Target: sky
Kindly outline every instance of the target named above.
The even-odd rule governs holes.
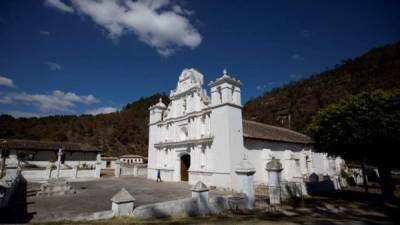
[[[346,59],[357,57],[372,48],[400,41],[400,1],[367,1],[322,1],[208,0],[156,0],[5,0],[0,2],[0,114],[10,114],[16,117],[22,117],[70,114],[91,114],[108,113],[120,110],[123,106],[140,98],[160,92],[168,93],[175,88],[180,72],[185,68],[195,68],[204,74],[206,89],[209,81],[217,79],[225,67],[231,76],[243,81],[242,94],[243,103],[272,89],[333,67]]]

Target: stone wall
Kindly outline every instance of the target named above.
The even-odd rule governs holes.
[[[57,177],[57,170],[51,170],[51,175],[49,174],[49,170],[22,170],[22,175],[26,180],[31,181],[47,180],[48,179]],[[66,169],[61,169],[59,175],[60,178],[94,178],[96,177],[95,170],[86,170]]]
[[[121,166],[121,176],[136,176],[147,177],[147,165],[145,164],[128,164],[122,163]]]

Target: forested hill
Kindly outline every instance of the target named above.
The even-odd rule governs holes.
[[[303,132],[314,113],[322,108],[347,96],[367,90],[400,88],[400,43],[379,48],[373,49],[364,55],[353,60],[348,60],[334,69],[315,75],[308,79],[295,82],[269,92],[246,103],[243,110],[244,118],[275,125],[288,127],[290,114],[290,128]],[[163,98],[164,103],[170,102],[164,94],[156,94],[149,97],[144,98],[127,105],[119,112],[94,116],[87,115],[75,116],[53,116],[38,118],[23,118],[17,119],[6,115],[0,116],[0,138],[12,138],[42,140],[65,141],[89,143],[102,149],[107,154],[116,156],[129,153],[147,155],[148,129],[148,108],[158,102],[159,97]]]
[[[148,108],[152,105],[158,102],[159,98],[162,97],[165,104],[169,102],[165,94],[155,94],[155,95],[141,99],[125,106],[120,112],[93,116],[89,115],[73,116],[51,116],[39,118],[24,118],[16,119],[7,115],[0,116],[0,138],[12,138],[41,140],[64,141],[88,143],[103,149],[105,154],[117,156],[124,154],[132,153],[147,156],[148,128],[147,129],[148,119]]]
[[[400,88],[400,42],[395,44],[373,49],[361,56],[354,59],[344,61],[333,69],[314,75],[307,79],[294,82],[279,88],[270,91],[262,95],[247,102],[244,107],[243,114],[244,118],[279,126],[289,127],[300,132],[304,132],[313,115],[321,109],[350,95],[353,95],[363,91],[367,91],[379,89],[389,89]]]

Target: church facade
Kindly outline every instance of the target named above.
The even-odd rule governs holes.
[[[274,157],[279,159],[283,165],[282,180],[290,182],[301,182],[312,173],[333,176],[339,173],[342,161],[338,159],[329,159],[325,154],[313,152],[311,139],[305,135],[287,129],[242,119],[241,88],[241,82],[229,76],[225,69],[221,77],[209,84],[211,94],[209,96],[203,87],[204,79],[202,74],[194,69],[184,69],[180,75],[176,88],[170,92],[170,103],[167,107],[161,100],[150,108],[148,160],[148,179],[156,179],[159,170],[163,181],[187,181],[191,184],[201,181],[207,185],[234,190],[240,189],[238,178],[234,171],[244,157],[255,167],[254,181],[257,184],[264,184],[269,180],[264,166]]]

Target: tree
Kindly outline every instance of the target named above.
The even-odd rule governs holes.
[[[396,150],[400,144],[400,90],[388,91],[379,90],[371,93],[364,92],[354,96],[345,99],[335,104],[329,106],[315,115],[308,129],[315,142],[316,147],[319,151],[323,151],[335,156],[340,156],[346,159],[366,161],[377,166],[380,176],[380,182],[383,196],[387,199],[393,198],[393,191],[394,187],[391,176],[391,170],[396,166],[397,156]]]

